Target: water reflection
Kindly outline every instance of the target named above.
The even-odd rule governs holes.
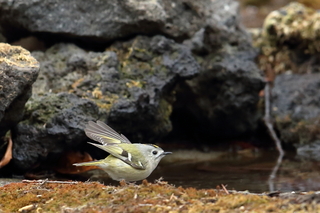
[[[290,154],[285,156],[271,184],[269,178],[278,160],[278,152],[265,152],[263,153],[248,155],[243,155],[225,154],[209,162],[194,162],[176,163],[163,165],[153,173],[150,179],[162,176],[168,182],[177,186],[201,188],[216,188],[216,186],[222,184],[227,185],[227,189],[244,190],[248,190],[251,192],[265,192],[278,190],[283,192],[292,191],[309,191],[320,190],[320,182],[319,178],[320,162],[314,162],[298,160]]]

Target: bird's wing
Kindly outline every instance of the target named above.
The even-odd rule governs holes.
[[[87,142],[109,153],[115,157],[123,161],[134,168],[142,170],[145,170],[146,168],[143,161],[142,163],[141,161],[136,159],[131,153],[125,150],[125,144],[122,144],[123,147],[121,147],[117,144],[103,145]],[[132,145],[134,144],[127,144],[127,146]]]
[[[113,144],[126,143],[131,144],[131,143],[124,135],[120,134],[119,134],[110,127],[103,122],[98,120],[95,124],[95,122],[89,121],[87,125],[84,130],[87,136],[93,140],[94,140],[104,145]]]

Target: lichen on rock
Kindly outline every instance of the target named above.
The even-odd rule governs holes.
[[[270,13],[266,18],[262,30],[253,30],[255,45],[261,49],[262,53],[262,57],[260,57],[259,62],[262,70],[266,70],[267,64],[272,64],[276,73],[283,73],[289,70],[294,73],[310,73],[319,71],[318,58],[318,54],[320,51],[319,44],[320,46],[320,14],[315,10],[307,7],[300,3],[292,2],[286,6]]]
[[[40,94],[50,91],[55,92],[68,91],[80,97],[94,101],[99,107],[101,112],[106,113],[108,122],[115,128],[140,140],[152,140],[152,138],[166,135],[171,129],[171,123],[169,119],[171,112],[171,90],[180,79],[193,77],[199,72],[199,65],[192,56],[190,51],[185,47],[161,36],[156,36],[151,38],[143,36],[139,36],[134,39],[124,42],[117,42],[109,47],[106,51],[100,53],[96,52],[85,52],[74,45],[68,44],[63,44],[55,45],[44,53],[38,52],[33,53],[36,58],[43,64],[39,78],[39,81],[35,83],[34,92]],[[143,133],[137,137],[137,132]]]

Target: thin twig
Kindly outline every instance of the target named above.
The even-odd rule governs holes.
[[[226,194],[231,194],[229,192],[223,184],[221,184],[222,189],[223,189]]]
[[[78,182],[76,181],[51,181],[46,179],[44,180],[22,180],[23,183],[40,183],[38,184],[50,183],[65,184],[78,184]]]
[[[38,206],[35,204],[32,204],[25,206],[19,209],[18,208],[18,212],[27,212],[32,210],[36,208]]]
[[[267,81],[266,84],[264,92],[265,96],[265,111],[264,122],[268,130],[270,135],[274,141],[280,156],[284,156],[284,152],[282,148],[280,139],[279,139],[274,130],[271,120],[270,110],[271,106],[270,101],[270,96],[271,92],[270,81]]]
[[[270,191],[274,191],[274,180],[281,164],[282,163],[282,159],[284,155],[284,152],[282,148],[280,139],[279,139],[274,130],[271,119],[271,115],[270,111],[271,107],[271,100],[270,102],[271,96],[271,83],[274,79],[274,69],[273,71],[270,64],[268,64],[267,69],[267,74],[272,75],[271,77],[269,76],[265,86],[264,92],[265,96],[265,111],[264,122],[268,130],[270,135],[274,141],[279,154],[276,165],[274,167],[269,177],[268,181],[269,185],[269,189]]]

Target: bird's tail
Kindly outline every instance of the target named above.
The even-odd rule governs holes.
[[[103,160],[99,160],[95,161],[92,161],[80,163],[76,163],[72,165],[76,166],[102,166],[100,165],[104,164]]]

